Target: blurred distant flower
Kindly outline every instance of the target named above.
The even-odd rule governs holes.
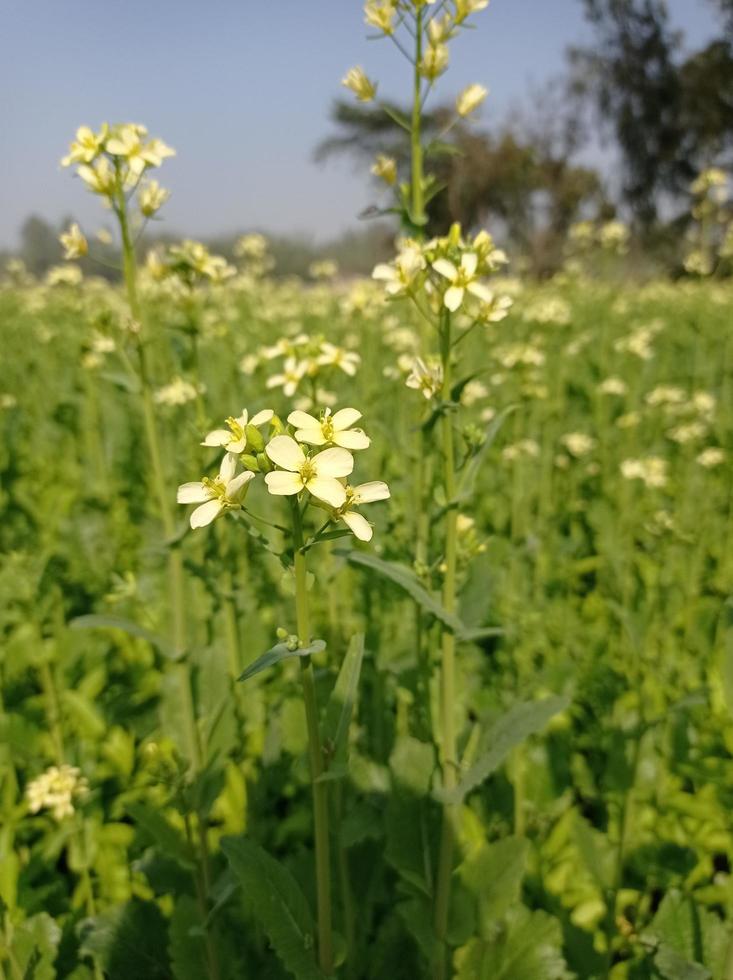
[[[131,171],[136,176],[140,176],[147,167],[156,167],[161,165],[164,159],[175,155],[175,150],[168,146],[161,140],[157,138],[146,140],[147,134],[147,128],[138,124],[129,123],[116,126],[107,141],[105,149],[110,155],[123,158]]]
[[[427,362],[418,356],[414,361],[411,371],[405,382],[407,387],[421,392],[426,399],[434,398],[441,390],[443,381],[442,367],[438,361]]]
[[[43,810],[50,810],[55,820],[59,822],[74,814],[74,801],[83,799],[88,793],[88,784],[77,767],[64,764],[60,766],[52,766],[28,785],[26,792],[30,813],[37,813]]]
[[[696,458],[698,464],[706,468],[713,468],[722,464],[725,460],[725,453],[720,447],[708,447],[699,454]]]
[[[386,35],[391,35],[394,31],[394,22],[397,11],[397,4],[396,0],[368,0],[364,8],[365,22],[367,25],[375,28]]]
[[[154,180],[150,180],[141,188],[138,200],[141,213],[146,217],[152,217],[170,197],[170,191],[163,188]]]
[[[64,258],[68,260],[78,259],[88,253],[88,242],[77,223],[73,223],[66,232],[62,233],[59,237],[60,242],[64,248]]]
[[[466,117],[473,113],[483,102],[487,98],[488,92],[486,88],[479,84],[471,84],[464,89],[458,96],[456,100],[456,110],[459,116]]]
[[[354,377],[361,361],[360,355],[353,351],[350,351],[345,348],[337,346],[329,342],[325,341],[320,344],[320,352],[316,359],[316,363],[321,366],[330,366],[337,367],[349,376]]]
[[[394,158],[382,154],[378,154],[371,168],[371,173],[384,181],[391,186],[395,184],[397,179],[397,166]]]
[[[643,482],[647,487],[660,488],[666,486],[668,478],[668,462],[661,457],[652,456],[644,458],[624,460],[621,464],[621,472],[624,478],[631,480],[637,479]]]
[[[105,141],[108,135],[109,128],[105,122],[97,135],[90,127],[82,126],[77,129],[76,138],[70,145],[69,154],[60,160],[63,167],[67,167],[76,163],[89,164],[103,151]]]
[[[443,43],[429,45],[418,65],[418,69],[421,75],[430,81],[434,81],[439,76],[447,69],[449,60],[449,50],[447,45]]]
[[[369,102],[373,100],[376,94],[377,85],[370,80],[361,67],[357,66],[349,70],[342,80],[342,85],[350,89],[356,96],[359,101],[365,102]]]

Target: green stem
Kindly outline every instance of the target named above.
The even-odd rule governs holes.
[[[415,52],[413,83],[413,99],[411,125],[411,203],[412,211],[411,218],[414,224],[421,227],[424,222],[425,216],[423,186],[423,152],[421,140],[421,115],[422,105],[421,78],[419,67],[422,56],[423,30],[423,10],[419,9],[416,13]]]
[[[124,280],[130,312],[134,320],[138,359],[138,368],[142,391],[143,416],[155,491],[157,497],[165,537],[170,540],[175,536],[175,523],[172,506],[172,497],[168,492],[162,460],[161,447],[155,412],[146,347],[142,329],[142,313],[137,286],[137,267],[124,190],[120,184],[114,209],[119,221],[122,246]],[[187,645],[183,559],[179,547],[170,547],[168,554],[168,576],[170,593],[171,631],[174,651],[180,658],[186,653]],[[174,666],[187,735],[188,753],[195,773],[201,769],[202,747],[196,720],[189,665],[182,660]]]
[[[319,780],[324,771],[324,762],[320,736],[314,670],[311,657],[300,657],[300,672],[307,724],[314,813],[315,856],[318,923],[318,954],[320,967],[327,976],[333,972],[333,965],[329,821],[327,783]],[[311,640],[310,621],[307,591],[307,570],[306,555],[303,551],[303,532],[301,515],[297,498],[291,497],[293,533],[296,611],[296,627],[300,645],[307,645]]]
[[[447,612],[454,613],[456,605],[457,527],[455,457],[452,416],[446,411],[441,419],[444,493],[446,502],[445,529],[444,577],[442,596],[443,606]],[[445,629],[442,634],[440,692],[440,712],[441,718],[440,747],[443,787],[447,793],[455,787],[457,770],[455,712],[455,634]],[[433,980],[443,980],[446,974],[446,944],[453,863],[455,804],[444,804],[434,910],[434,926],[437,944],[433,968]],[[441,314],[441,354],[443,370],[442,398],[449,402],[451,385],[451,327],[450,314],[445,310]]]

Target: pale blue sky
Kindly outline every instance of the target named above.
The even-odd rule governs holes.
[[[366,41],[360,0],[0,0],[0,131],[3,147],[0,180],[0,245],[11,244],[24,217],[32,210],[54,221],[71,212],[94,230],[100,205],[57,163],[78,125],[127,120],[140,121],[178,150],[178,157],[165,163],[159,177],[174,193],[163,214],[169,229],[194,235],[256,227],[277,231],[302,231],[324,238],[354,225],[357,212],[373,199],[367,180],[345,160],[317,166],[311,158],[315,143],[329,132],[330,101],[343,93],[338,82],[350,65],[359,64],[380,81],[382,91],[398,99],[406,90],[409,67],[389,41]],[[476,18],[477,30],[465,33],[452,47],[452,66],[438,92],[450,98],[468,82],[481,82],[492,90],[482,121],[503,118],[532,86],[562,71],[566,46],[588,38],[579,0],[495,0]],[[668,0],[675,23],[684,29],[691,46],[707,39],[714,24],[706,0]]]

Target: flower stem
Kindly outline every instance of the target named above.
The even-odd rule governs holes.
[[[159,435],[156,419],[145,344],[142,334],[141,311],[137,287],[137,268],[133,241],[131,234],[124,190],[121,185],[114,208],[119,221],[122,246],[124,279],[130,312],[136,323],[135,331],[138,359],[138,368],[142,391],[142,404],[145,430],[155,489],[165,536],[171,540],[175,535],[175,524],[172,507],[172,499],[167,490]],[[187,645],[183,562],[180,549],[174,545],[168,551],[168,576],[170,592],[171,636],[174,652],[180,657],[184,656]],[[183,716],[187,734],[188,752],[194,773],[200,771],[202,759],[202,748],[196,720],[189,666],[181,659],[175,666]]]
[[[325,770],[320,735],[314,671],[310,656],[300,657],[300,671],[307,725],[314,814],[314,824],[318,933],[318,958],[321,969],[328,977],[333,970],[329,821],[327,783],[318,780]],[[311,640],[307,587],[307,568],[301,515],[297,498],[291,496],[293,534],[297,633],[301,647],[307,645]]]
[[[442,594],[443,608],[450,613],[455,613],[456,603],[457,514],[455,503],[456,488],[453,425],[450,411],[445,411],[441,420],[444,492],[446,501],[445,530],[444,577]],[[448,793],[455,787],[457,770],[455,716],[455,635],[444,629],[442,636],[440,692],[440,748],[443,788]],[[443,980],[446,973],[446,944],[453,863],[455,804],[444,803],[434,909],[434,926],[437,942],[433,968],[433,980]],[[450,401],[451,379],[451,327],[450,314],[444,310],[441,314],[441,355],[443,370],[443,401]]]
[[[416,13],[415,48],[415,55],[413,81],[413,99],[411,125],[411,206],[412,210],[411,219],[414,224],[421,227],[425,220],[423,183],[423,152],[421,138],[421,120],[422,104],[421,77],[419,67],[422,56],[423,30],[423,12],[421,8]]]

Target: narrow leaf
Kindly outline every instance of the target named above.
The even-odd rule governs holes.
[[[68,625],[73,629],[113,629],[120,630],[128,634],[145,640],[155,647],[166,657],[172,657],[172,653],[166,640],[153,632],[131,620],[116,616],[100,614],[92,614],[73,618]]]
[[[356,697],[364,652],[364,634],[356,634],[351,640],[337,679],[327,705],[323,731],[323,742],[330,750],[332,763],[344,765],[347,755],[348,735]]]
[[[245,681],[273,665],[290,658],[306,656],[323,651],[326,645],[323,640],[314,640],[307,647],[291,649],[286,643],[278,643],[250,664],[239,677],[238,681]]]

